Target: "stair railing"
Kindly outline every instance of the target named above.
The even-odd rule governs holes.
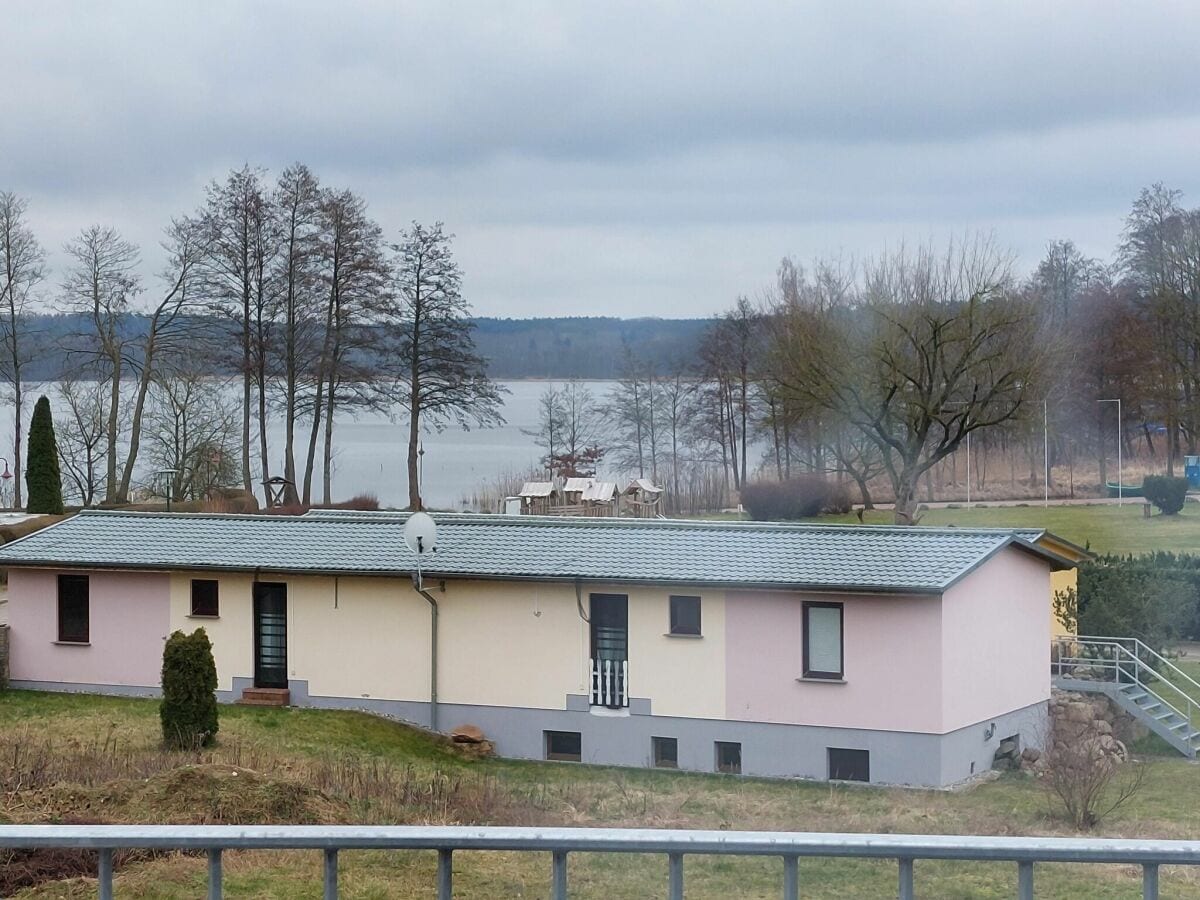
[[[1052,659],[1052,671],[1056,676],[1071,678],[1092,670],[1098,670],[1107,677],[1100,679],[1120,685],[1135,685],[1145,690],[1168,710],[1187,722],[1188,728],[1182,738],[1189,745],[1200,721],[1200,684],[1164,657],[1136,638],[1123,638],[1081,636],[1055,638]],[[1182,682],[1182,686],[1164,675],[1142,657],[1143,653],[1163,666]],[[1161,694],[1164,689],[1171,691],[1174,704]]]

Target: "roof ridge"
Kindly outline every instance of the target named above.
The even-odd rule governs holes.
[[[643,518],[532,515],[511,515],[500,513],[433,511],[431,515],[437,520],[454,521],[462,524],[531,526],[544,525],[578,528],[637,528],[704,530],[739,530],[765,532],[811,532],[892,533],[910,535],[957,535],[1006,536],[1026,533],[1053,534],[1046,529],[1034,526],[1006,527],[1001,526],[909,525],[853,523],[768,521],[678,518]],[[80,510],[79,515],[139,518],[278,521],[405,521],[412,513],[406,510],[346,510],[313,508],[300,515],[276,514],[262,511],[249,513],[111,509],[92,508]]]

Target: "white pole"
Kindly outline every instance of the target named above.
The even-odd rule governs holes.
[[[1123,459],[1122,455],[1123,451],[1123,426],[1122,407],[1120,398],[1117,398],[1118,420],[1118,497],[1119,505],[1123,505]]]
[[[967,481],[966,490],[966,498],[967,508],[971,509],[971,432],[968,432],[966,438],[966,477]]]
[[[1044,399],[1044,500],[1044,506],[1048,508],[1048,499],[1050,471],[1048,453],[1048,399]]]
[[[1118,416],[1118,504],[1123,506],[1123,429],[1122,402],[1120,398],[1098,400],[1099,403],[1112,402],[1117,404]]]

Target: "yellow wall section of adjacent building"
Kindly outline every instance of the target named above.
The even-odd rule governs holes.
[[[1077,588],[1078,569],[1072,569],[1054,572],[1050,573],[1052,611],[1054,595],[1069,588],[1073,589]],[[1051,619],[1051,627],[1052,637],[1059,636],[1072,633],[1070,629],[1052,612]]]
[[[573,583],[452,580],[424,585],[439,604],[439,702],[562,710],[568,694],[588,693],[589,626],[579,615]],[[311,696],[423,701],[429,700],[430,646],[430,607],[405,578],[264,576],[258,580],[284,582],[288,587],[288,669],[292,678],[307,681]],[[630,695],[650,699],[655,715],[720,718],[725,712],[725,591],[584,584],[581,590],[585,615],[590,593],[616,593],[629,595]],[[171,575],[171,628],[189,631],[202,625],[212,637],[220,690],[231,690],[234,677],[253,677],[253,576],[238,574],[196,572]],[[670,637],[669,597],[672,593],[702,596],[702,638]],[[219,580],[219,618],[191,618],[191,580],[196,576]]]

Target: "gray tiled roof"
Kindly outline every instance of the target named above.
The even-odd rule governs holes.
[[[423,565],[429,576],[603,581],[939,592],[1010,543],[1045,559],[1055,568],[1070,564],[1030,544],[1011,530],[908,527],[807,525],[449,514],[438,514],[438,552]],[[301,517],[88,511],[0,548],[0,564],[149,569],[221,569],[308,573],[408,574],[416,561],[402,540],[403,513],[314,513]]]

